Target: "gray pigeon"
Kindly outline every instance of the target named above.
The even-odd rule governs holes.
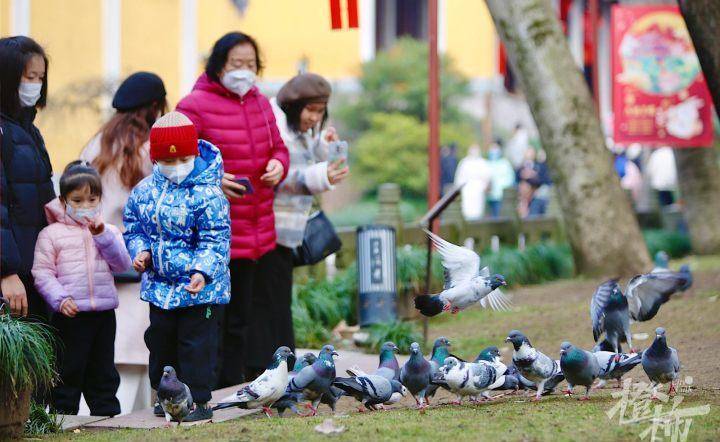
[[[501,386],[494,389],[497,390],[507,390],[511,392],[516,392],[520,390],[537,389],[537,386],[532,382],[523,377],[512,363],[506,367],[508,368],[505,373],[505,383]],[[494,363],[502,363],[502,358],[499,349],[495,346],[490,346],[481,351],[473,362],[484,361]],[[547,391],[547,382],[545,388]]]
[[[274,403],[272,404],[271,408],[275,408],[280,416],[283,416],[285,410],[289,408],[296,414],[300,414],[297,408],[298,403],[304,400],[302,392],[289,393],[286,391],[284,395]],[[288,375],[288,383],[304,368],[313,364],[318,358],[312,353],[309,352],[304,354],[301,358],[296,360],[294,368]]]
[[[674,381],[678,376],[680,369],[680,363],[677,351],[673,348],[668,346],[666,341],[665,328],[659,327],[656,330],[656,336],[654,341],[650,347],[643,352],[642,359],[642,366],[646,374],[653,384],[653,398],[656,398],[658,384],[666,383],[670,383],[669,395],[675,392]]]
[[[522,376],[537,385],[537,392],[534,400],[540,400],[546,389],[546,383],[554,384],[553,388],[562,381],[563,377],[559,362],[552,359],[534,348],[527,337],[518,330],[512,330],[508,336],[505,342],[511,342],[514,348],[512,361]]]
[[[669,256],[666,252],[661,250],[656,253],[654,257],[654,263],[655,267],[653,268],[652,272],[660,272],[669,270]]]
[[[335,399],[332,402],[333,406],[338,397],[332,389],[332,383],[335,379],[336,373],[333,357],[339,355],[335,351],[333,345],[325,345],[321,350],[317,360],[311,365],[304,368],[289,381],[286,391],[288,393],[296,393],[301,392],[304,398],[312,402],[308,407],[311,411],[309,415],[313,416],[317,414],[317,407],[325,395],[328,399]]]
[[[283,346],[277,349],[273,356],[272,361],[263,374],[234,394],[223,399],[213,410],[235,407],[246,409],[251,409],[262,408],[266,416],[270,417],[272,414],[270,406],[283,396],[288,383],[288,374],[287,359],[293,354],[289,347]]]
[[[453,356],[449,351],[451,344],[447,338],[443,337],[440,337],[435,340],[430,360],[431,368],[432,366],[431,376],[434,376],[444,364],[446,358]],[[449,390],[446,383],[434,383],[432,381],[426,392],[426,401],[429,405],[429,398],[435,395],[439,386]]]
[[[693,281],[691,272],[688,265],[683,265],[678,272],[669,270],[661,271],[653,271],[652,273],[641,275],[637,275],[629,281],[626,290],[627,301],[629,305],[630,316],[635,320],[641,322],[652,319],[657,313],[661,305],[669,301],[673,294],[687,290],[691,286]]]
[[[451,392],[455,393],[458,397],[454,403],[460,405],[464,396],[470,396],[472,400],[476,399],[480,395],[487,397],[487,392],[502,386],[505,382],[504,374],[507,368],[502,362],[494,362],[480,361],[476,363],[462,362],[452,356],[445,359],[444,364],[439,371],[434,377],[434,381],[441,379],[445,381]]]
[[[165,366],[158,388],[157,393],[158,400],[165,414],[165,416],[168,426],[171,419],[178,422],[178,426],[182,423],[183,419],[189,414],[192,408],[193,400],[189,387],[178,379],[175,369],[171,366]]]
[[[605,351],[593,349],[593,353],[600,367],[600,381],[596,388],[601,388],[605,385],[607,380],[616,379],[618,383],[618,389],[621,384],[621,378],[628,372],[641,363],[642,353],[632,353],[628,354],[622,353],[615,353],[611,351]]]
[[[427,234],[435,245],[442,258],[442,263],[445,269],[445,282],[444,289],[439,295],[420,295],[415,297],[415,306],[424,316],[435,316],[444,311],[455,313],[478,303],[485,307],[489,306],[496,310],[507,310],[510,304],[509,299],[498,288],[506,285],[504,277],[500,275],[490,275],[488,268],[480,268],[480,258],[478,254],[467,248],[458,246],[448,242],[429,231],[425,230]]]
[[[400,377],[400,367],[395,354],[400,349],[392,342],[388,341],[383,344],[379,355],[379,363],[378,367],[372,374],[384,377],[389,380],[399,381]],[[382,403],[385,405],[392,405],[398,402],[407,394],[407,390],[403,386],[403,391],[398,392],[394,392],[389,400]],[[357,366],[353,366],[345,371],[352,377],[366,376],[369,375]]]
[[[400,378],[401,382],[415,398],[418,408],[423,408],[427,405],[425,395],[431,380],[432,370],[431,365],[424,357],[417,342],[411,343],[411,356],[401,369]]]
[[[623,294],[618,283],[618,279],[611,279],[601,284],[594,293],[590,305],[590,314],[592,322],[593,336],[596,343],[599,343],[600,337],[605,333],[605,338],[610,344],[615,353],[621,352],[620,344],[625,341],[632,349],[632,339],[630,329],[630,317],[628,304],[628,300]]]
[[[342,378],[336,378],[333,386],[339,388],[362,403],[365,407],[371,410],[376,410],[384,403],[390,401],[394,393],[401,395],[405,387],[396,380],[388,380],[386,377],[377,375],[362,376]],[[360,412],[365,411],[361,407]]]
[[[568,342],[563,342],[560,349],[560,363],[562,371],[568,384],[567,394],[571,394],[574,387],[578,385],[586,386],[585,396],[580,398],[580,400],[588,400],[590,391],[594,382],[600,375],[601,370],[594,353],[589,352],[576,347]]]

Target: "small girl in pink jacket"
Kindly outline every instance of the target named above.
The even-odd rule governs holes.
[[[51,407],[60,414],[77,414],[82,393],[93,416],[113,416],[120,413],[120,405],[116,395],[120,379],[114,363],[114,344],[116,329],[115,309],[119,305],[112,272],[121,272],[130,268],[131,260],[118,227],[104,223],[99,215],[102,192],[101,177],[87,162],[76,161],[67,166],[60,180],[60,196],[46,205],[45,210],[49,225],[40,232],[36,246],[32,272],[37,289],[54,312],[51,323],[57,330],[60,343],[58,354],[60,381],[51,393]]]

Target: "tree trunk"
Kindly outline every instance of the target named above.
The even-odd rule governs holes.
[[[692,149],[676,149],[675,152],[680,192],[685,203],[685,212],[690,232],[693,250],[697,253],[704,254],[720,253],[720,179],[720,169],[716,152],[713,148],[694,148]],[[716,0],[680,0],[679,5],[691,37],[717,111],[720,107],[720,47],[717,43],[717,30],[720,25],[720,3]]]
[[[548,157],[576,267],[581,273],[596,275],[623,275],[646,272],[651,266],[649,255],[629,201],[612,166],[611,156],[606,147],[594,104],[584,79],[573,60],[566,40],[549,0],[486,0],[498,32],[507,50],[510,62],[522,85]]]

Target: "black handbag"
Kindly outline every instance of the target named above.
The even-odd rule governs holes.
[[[333,224],[327,217],[322,210],[320,210],[310,215],[306,225],[302,244],[293,250],[293,263],[296,267],[315,264],[341,249],[342,243],[334,228]]]

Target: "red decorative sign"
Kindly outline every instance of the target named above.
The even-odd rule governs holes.
[[[342,29],[342,12],[341,4],[346,3],[347,23],[347,28],[358,28],[358,4],[357,0],[330,0],[331,29],[335,30]]]
[[[636,142],[648,145],[666,145],[678,147],[701,146],[711,146],[713,139],[712,114],[712,101],[684,20],[676,6],[630,6],[614,5],[611,19],[613,56],[612,63],[613,89],[614,139],[616,143],[624,144]]]

